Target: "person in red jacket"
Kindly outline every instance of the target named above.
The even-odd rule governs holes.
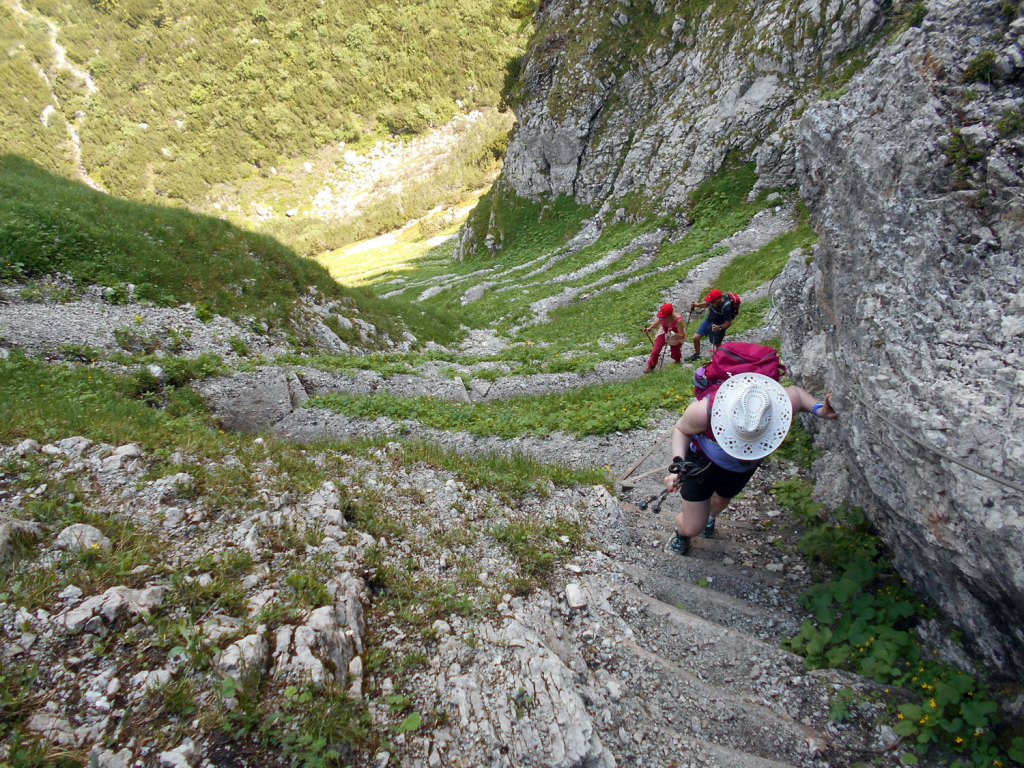
[[[655,339],[653,348],[645,370],[645,374],[653,371],[657,364],[663,348],[668,342],[670,354],[674,363],[678,364],[682,362],[682,345],[686,340],[685,321],[682,315],[675,311],[672,303],[664,303],[657,314],[657,319],[643,330],[648,333],[659,325],[661,329]]]

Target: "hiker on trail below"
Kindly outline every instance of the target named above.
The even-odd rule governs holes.
[[[645,374],[650,373],[656,366],[663,348],[668,342],[670,354],[674,363],[680,364],[682,360],[682,343],[686,341],[685,323],[683,317],[675,311],[672,303],[664,303],[657,314],[657,319],[644,329],[646,334],[660,325],[661,329],[655,339],[652,351],[645,369]]]
[[[683,555],[690,551],[690,538],[700,534],[710,538],[714,533],[715,518],[746,485],[763,459],[780,447],[788,433],[794,412],[809,412],[822,419],[835,419],[839,416],[830,403],[830,392],[821,403],[804,389],[794,386],[784,387],[770,377],[756,373],[742,373],[728,379],[714,395],[691,403],[677,422],[672,432],[673,470],[663,479],[669,493],[679,489],[683,500],[682,511],[675,519],[675,535],[668,545],[668,550]]]
[[[726,331],[731,325],[738,313],[739,309],[737,302],[732,295],[715,288],[708,293],[702,302],[691,302],[690,310],[708,308],[708,315],[703,321],[693,337],[694,354],[687,358],[687,362],[701,359],[701,339],[707,337],[713,349],[721,345]]]

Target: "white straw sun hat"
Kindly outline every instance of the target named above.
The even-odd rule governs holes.
[[[717,391],[712,408],[711,416],[712,430],[718,444],[731,456],[745,460],[755,460],[767,456],[779,447],[787,435],[792,421],[792,404],[786,391],[779,383],[767,376],[755,373],[743,373],[729,378]]]

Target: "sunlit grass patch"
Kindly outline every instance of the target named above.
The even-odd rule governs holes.
[[[436,230],[425,232],[416,226],[381,235],[326,252],[315,257],[317,262],[324,266],[335,280],[346,286],[369,286],[402,274],[418,275],[417,270],[420,261],[425,259],[436,249],[456,236],[471,208],[479,200],[480,192],[466,197],[458,205],[458,216],[450,223]]]
[[[603,485],[608,487],[610,483],[607,471],[602,468],[574,469],[557,464],[543,463],[523,454],[516,453],[509,455],[490,453],[468,456],[445,450],[433,443],[421,441],[408,441],[403,450],[403,459],[430,464],[456,473],[464,483],[473,488],[490,488],[511,496],[520,496],[527,493],[547,494],[548,483],[563,486],[588,485]]]
[[[173,417],[125,395],[136,386],[131,379],[92,368],[78,368],[56,364],[47,364],[12,354],[10,359],[0,361],[0,433],[0,442],[8,443],[28,438],[46,440],[81,435],[96,441],[118,444],[137,442],[149,448],[166,447],[210,451],[230,441],[213,429],[205,415],[196,411]]]
[[[756,251],[738,256],[722,269],[716,284],[724,289],[740,293],[755,288],[780,274],[793,250],[808,248],[817,241],[817,234],[811,226],[808,214],[804,209],[796,228],[781,235]]]
[[[434,428],[505,437],[528,435],[543,436],[558,431],[579,436],[648,427],[654,412],[661,409],[681,409],[692,395],[692,384],[687,375],[692,369],[686,365],[628,382],[587,387],[563,393],[515,398],[487,403],[452,402],[428,397],[401,398],[385,394],[377,394],[363,397],[344,394],[323,395],[307,401],[306,407],[322,407],[356,418],[374,418],[411,419]]]

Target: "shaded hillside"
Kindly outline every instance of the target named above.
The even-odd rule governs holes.
[[[114,304],[138,302],[159,307],[189,306],[189,313],[205,321],[221,315],[254,332],[294,343],[317,345],[306,324],[312,318],[339,341],[364,349],[386,344],[389,334],[399,334],[400,326],[389,306],[363,291],[345,289],[336,284],[319,264],[300,257],[274,239],[247,231],[215,218],[200,216],[178,209],[121,200],[47,172],[22,158],[0,156],[0,281],[34,284],[29,294],[68,302],[91,294]],[[374,340],[361,334],[348,318],[357,316],[374,328]],[[60,278],[67,284],[46,286],[41,279]],[[415,327],[420,312],[406,319]]]

